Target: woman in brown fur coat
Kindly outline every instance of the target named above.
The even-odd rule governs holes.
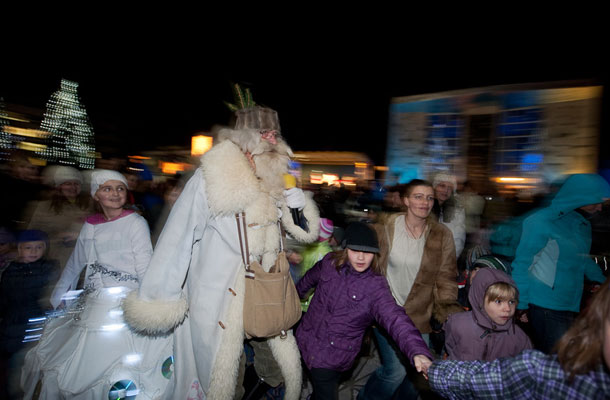
[[[443,225],[433,220],[430,215],[434,202],[434,190],[429,182],[416,179],[405,186],[401,196],[408,212],[391,216],[386,223],[377,225],[376,228],[380,243],[381,264],[385,270],[387,279],[393,295],[398,304],[402,305],[425,339],[432,330],[430,323],[431,316],[442,324],[451,313],[463,311],[457,302],[456,263],[455,247],[451,231]],[[359,394],[358,399],[390,399],[404,379],[405,383],[401,389],[401,398],[417,397],[415,390],[405,379],[406,373],[404,364],[392,341],[384,332],[377,328],[374,331],[382,364],[371,377]]]

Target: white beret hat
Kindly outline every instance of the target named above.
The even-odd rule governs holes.
[[[116,171],[110,170],[99,169],[92,172],[91,177],[91,196],[93,197],[99,188],[99,186],[110,180],[116,180],[121,182],[128,186],[126,178],[120,173]]]

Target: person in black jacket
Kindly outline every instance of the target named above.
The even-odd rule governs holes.
[[[46,311],[50,309],[49,295],[59,276],[60,270],[56,260],[48,260],[45,256],[48,252],[48,237],[45,232],[38,230],[27,230],[21,232],[17,237],[18,248],[18,259],[10,263],[3,273],[0,283],[0,350],[2,362],[2,380],[8,379],[2,390],[9,390],[8,394],[11,398],[19,393],[19,385],[18,378],[26,351],[29,343],[37,341],[41,334]]]

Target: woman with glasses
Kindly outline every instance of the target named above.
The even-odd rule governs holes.
[[[389,218],[385,224],[376,226],[380,244],[380,264],[385,271],[388,282],[396,302],[401,304],[426,341],[432,329],[430,322],[432,316],[442,324],[451,313],[463,311],[457,300],[458,289],[456,281],[457,274],[455,244],[450,230],[430,216],[434,202],[434,190],[430,182],[416,179],[405,185],[401,196],[407,209],[407,213],[399,213]],[[404,379],[406,375],[405,363],[393,340],[381,328],[375,328],[374,332],[382,365],[372,374],[364,388],[360,391],[358,399],[391,399],[400,386],[400,398],[417,398],[417,392],[408,379]]]

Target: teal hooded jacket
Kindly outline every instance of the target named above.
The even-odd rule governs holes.
[[[531,304],[558,311],[579,311],[585,275],[591,281],[602,282],[606,279],[601,270],[592,260],[589,255],[591,244],[591,226],[588,220],[575,210],[583,206],[601,203],[610,196],[610,185],[598,174],[575,174],[568,178],[552,200],[551,205],[536,212],[525,219],[522,234],[513,263],[513,278],[520,292],[519,309],[525,309]]]

